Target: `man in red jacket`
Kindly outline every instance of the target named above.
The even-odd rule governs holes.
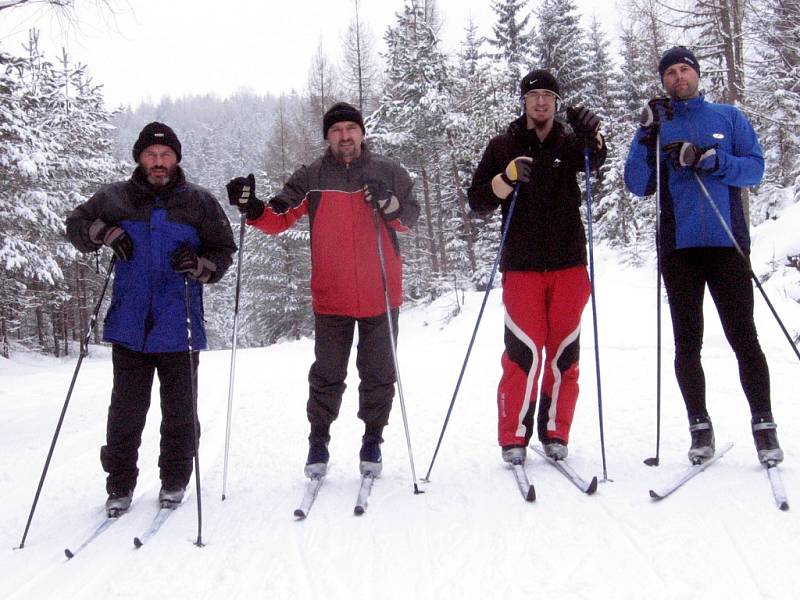
[[[491,139],[477,168],[467,195],[472,210],[486,212],[501,208],[504,224],[511,219],[500,263],[503,274],[503,299],[505,307],[505,351],[502,357],[503,372],[498,389],[498,439],[506,462],[523,462],[532,433],[538,378],[543,369],[537,434],[547,455],[556,460],[565,458],[578,391],[579,338],[581,315],[591,290],[587,272],[586,238],[580,214],[580,192],[575,174],[584,169],[584,146],[588,146],[592,168],[601,165],[607,152],[599,131],[600,119],[586,108],[568,109],[567,116],[572,132],[555,116],[561,100],[558,81],[547,70],[534,70],[522,79],[520,93],[525,113],[509,125],[507,132]],[[508,215],[515,188],[518,197],[512,215]]]
[[[360,454],[362,472],[380,473],[382,432],[388,421],[394,394],[395,375],[388,318],[392,319],[395,336],[399,307],[402,303],[402,264],[396,233],[408,231],[418,219],[419,206],[414,197],[410,176],[400,164],[370,151],[364,143],[365,130],[361,113],[348,103],[336,103],[326,112],[323,119],[323,135],[329,144],[326,153],[308,166],[304,165],[295,171],[279,193],[265,204],[255,196],[254,175],[233,179],[227,186],[230,202],[247,216],[247,223],[269,234],[277,234],[291,227],[298,219],[307,214],[310,220],[312,278],[311,287],[315,324],[315,360],[310,369],[307,414],[311,426],[306,472],[308,476],[325,474],[329,457],[330,424],[337,418],[345,386],[346,372],[356,324],[358,328],[357,366],[360,378],[358,416],[366,423]],[[374,217],[374,210],[381,215],[380,230],[391,311],[387,317]]]

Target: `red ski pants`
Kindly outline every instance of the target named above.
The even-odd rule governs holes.
[[[540,372],[544,366],[538,417],[538,435],[540,440],[555,438],[567,443],[579,389],[579,339],[581,316],[590,295],[590,284],[586,267],[580,265],[572,268],[545,272],[511,271],[503,274],[503,299],[505,307],[505,350],[502,357],[502,375],[498,389],[498,441],[501,446],[516,445],[527,445],[532,436],[533,418]]]

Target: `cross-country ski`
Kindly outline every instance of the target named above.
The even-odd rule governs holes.
[[[294,510],[294,516],[300,520],[305,519],[308,515],[312,507],[325,478],[325,475],[314,475],[308,479],[305,485],[303,497],[299,507]]]
[[[649,490],[650,497],[654,500],[661,500],[669,496],[681,487],[687,482],[714,464],[720,459],[733,447],[733,443],[728,443],[717,450],[712,457],[699,464],[690,465],[685,471],[664,487]]]
[[[161,501],[159,508],[152,521],[148,529],[142,534],[133,538],[134,547],[138,549],[150,540],[154,536],[158,533],[162,526],[181,504],[180,502],[176,503],[167,501]]]
[[[532,502],[536,500],[536,495],[534,485],[530,482],[524,466],[524,463],[520,461],[515,461],[509,465],[514,477],[516,485],[524,500],[528,502]]]
[[[362,475],[356,502],[354,509],[354,514],[358,516],[363,515],[367,508],[368,501],[376,476],[369,472],[367,472]]]
[[[789,503],[783,482],[782,476],[776,465],[770,465],[766,467],[772,493],[776,504],[780,510],[785,511],[789,509]]]
[[[547,456],[541,448],[532,444],[530,447],[569,480],[574,485],[584,493],[588,495],[593,495],[597,488],[597,477],[593,476],[591,480],[587,482],[572,468],[567,459],[559,460],[555,460]]]
[[[71,559],[85,548],[117,521],[121,516],[112,517],[108,516],[103,518],[97,526],[85,539],[72,549],[68,547],[64,549],[64,553],[67,559]]]

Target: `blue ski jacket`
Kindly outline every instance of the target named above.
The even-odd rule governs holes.
[[[667,144],[678,141],[690,142],[701,148],[715,147],[718,159],[718,168],[710,172],[698,171],[709,194],[742,250],[747,253],[750,247],[750,239],[741,198],[741,188],[759,184],[764,172],[763,152],[752,126],[744,114],[734,106],[709,102],[701,95],[687,100],[670,102],[674,112],[672,119],[661,118],[660,133],[661,184],[660,188],[661,224],[660,238],[661,250],[664,254],[676,249],[695,247],[733,247],[732,242],[699,186],[692,170],[674,165],[663,149]],[[625,165],[624,177],[627,188],[637,196],[652,195],[656,190],[655,145],[641,142],[647,131],[640,127],[634,136]]]
[[[150,353],[187,351],[188,345],[185,300],[184,275],[173,270],[171,266],[172,254],[182,245],[188,244],[197,254],[212,262],[217,267],[208,283],[218,282],[230,265],[236,248],[229,222],[222,208],[211,193],[200,187],[187,182],[179,166],[174,181],[164,189],[155,190],[148,185],[137,169],[129,180],[105,185],[86,202],[75,208],[67,218],[67,236],[78,250],[91,253],[100,247],[89,238],[89,228],[95,219],[122,227],[133,240],[133,255],[129,261],[116,260],[111,303],[104,321],[103,340],[121,345],[133,351]],[[189,277],[188,287],[192,332],[192,350],[200,350],[206,347],[201,283]]]

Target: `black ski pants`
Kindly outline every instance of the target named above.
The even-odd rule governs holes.
[[[675,341],[675,370],[678,383],[685,402],[689,418],[707,415],[704,371],[701,364],[701,351],[704,327],[703,308],[704,289],[707,285],[717,309],[724,333],[737,359],[741,384],[753,415],[771,412],[769,371],[765,357],[759,343],[753,316],[754,296],[749,267],[734,248],[690,248],[672,251],[662,259],[662,273],[669,301]]]
[[[108,474],[106,486],[108,492],[134,490],[138,474],[138,451],[150,403],[154,374],[158,372],[162,416],[159,467],[162,484],[167,489],[185,488],[192,474],[194,451],[194,437],[192,429],[193,401],[191,391],[188,352],[164,353],[139,353],[114,343],[112,350],[113,386],[108,414],[106,444],[101,449],[101,464]],[[193,352],[194,374],[194,390],[197,391],[197,370],[199,363],[199,352]],[[199,437],[199,422],[195,424]]]
[[[365,434],[379,437],[388,421],[394,395],[394,384],[396,380],[387,314],[372,317],[360,318],[315,313],[315,360],[309,371],[309,398],[307,404],[307,414],[311,427],[311,438],[328,440],[330,424],[337,418],[346,386],[345,381],[356,324],[358,328],[358,339],[356,364],[360,379],[358,416],[365,424]],[[398,309],[392,309],[391,316],[395,336],[397,335]]]

